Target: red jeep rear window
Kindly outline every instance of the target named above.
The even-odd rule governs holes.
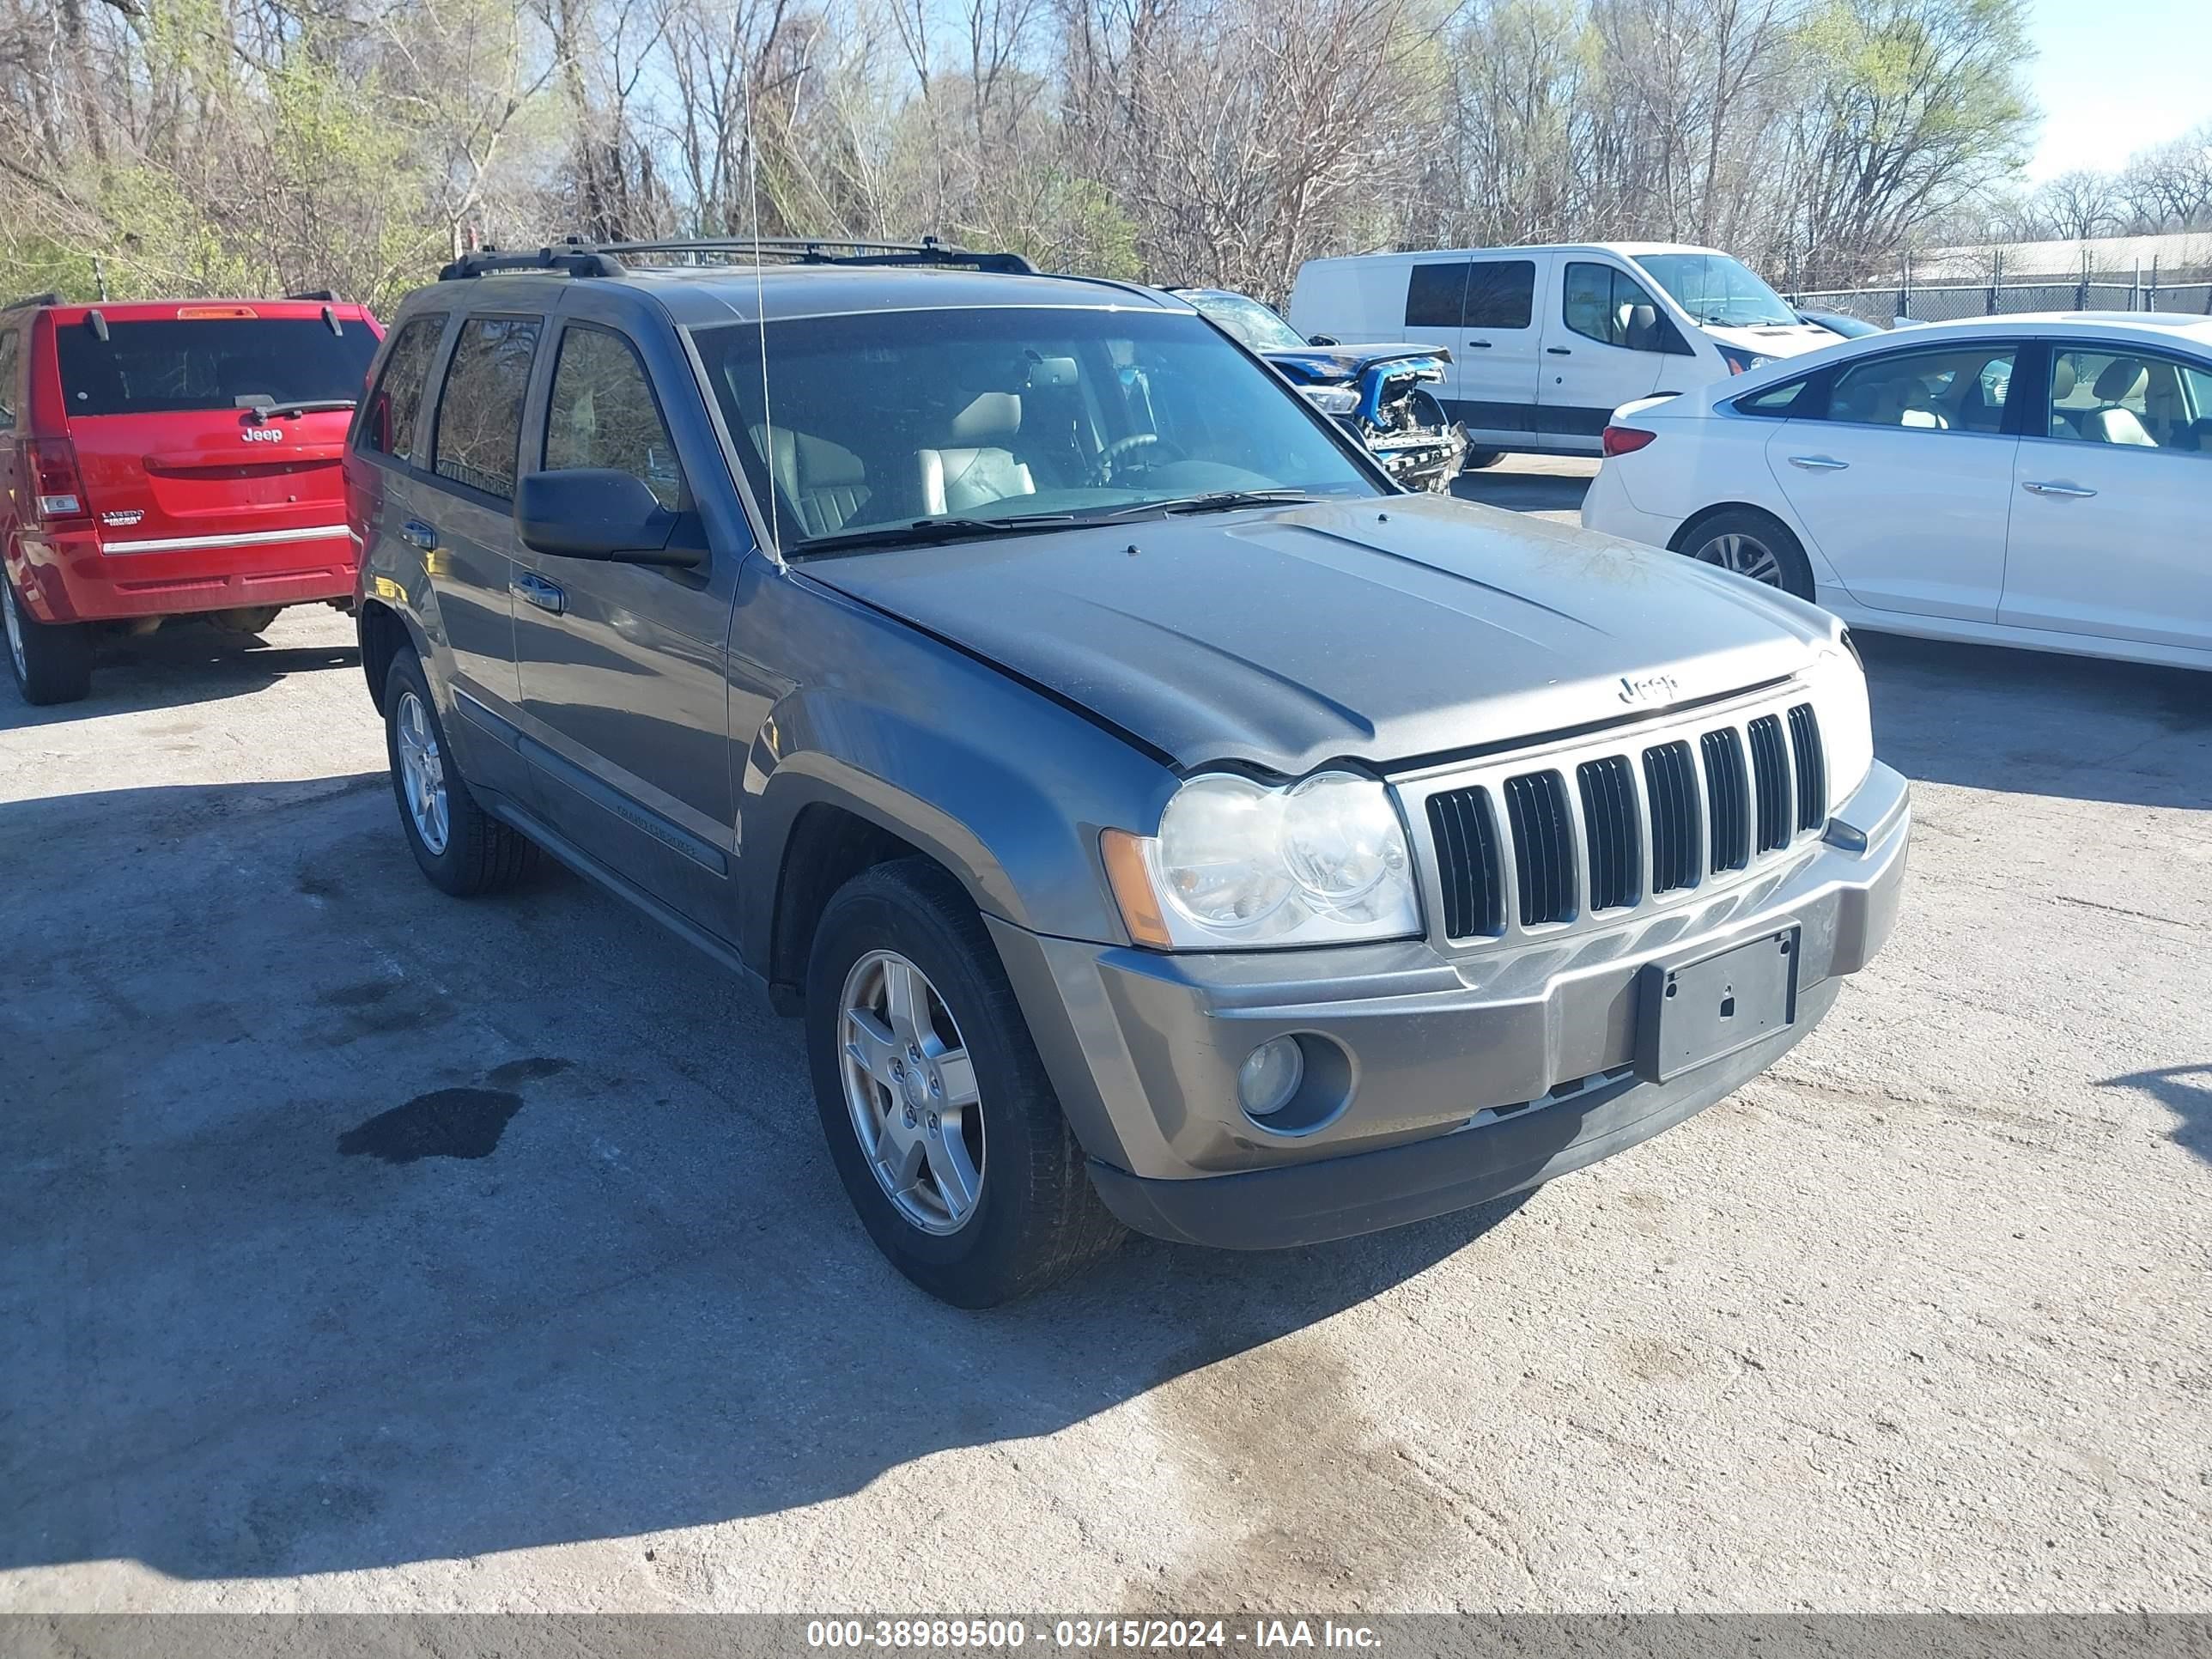
[[[104,342],[84,323],[56,325],[58,362],[67,412],[73,416],[179,411],[360,398],[378,338],[363,321],[346,322],[340,335],[317,318],[293,319],[240,319],[111,322]]]

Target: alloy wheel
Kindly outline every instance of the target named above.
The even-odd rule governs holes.
[[[1738,532],[1711,538],[1694,555],[1699,560],[1778,588],[1784,586],[1780,562],[1772,549],[1756,537]]]
[[[408,810],[416,832],[427,851],[434,857],[444,854],[449,835],[450,817],[441,752],[426,708],[416,691],[403,691],[395,716],[401,777]]]
[[[985,1173],[984,1130],[975,1069],[949,1008],[926,974],[894,951],[875,951],[862,956],[848,974],[839,1007],[840,1070],[852,1127],[875,1179],[903,1218],[922,1231],[945,1237],[959,1231],[975,1214]]]

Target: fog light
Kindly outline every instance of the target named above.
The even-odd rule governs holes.
[[[1296,1038],[1280,1036],[1255,1048],[1239,1068],[1238,1091],[1244,1109],[1256,1119],[1268,1116],[1282,1109],[1297,1092],[1304,1074],[1304,1056]]]

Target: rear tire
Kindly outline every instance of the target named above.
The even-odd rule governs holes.
[[[865,1228],[885,1257],[916,1285],[956,1307],[985,1309],[1032,1293],[1109,1253],[1124,1233],[1092,1189],[1082,1152],[1062,1112],[989,935],[967,896],[940,867],[911,858],[868,868],[831,897],[812,942],[806,982],[805,1033],[817,1107],[833,1162]],[[908,989],[903,1018],[890,996],[888,975],[896,973]]]
[[[1466,473],[1494,467],[1504,459],[1507,453],[1502,450],[1470,447],[1462,459],[1462,471]]]
[[[83,623],[47,624],[32,617],[3,574],[0,574],[0,625],[3,625],[10,668],[23,699],[33,706],[49,706],[80,701],[88,694],[93,657],[89,628]]]
[[[1814,581],[1802,544],[1791,531],[1771,514],[1751,507],[1729,507],[1694,522],[1676,547],[1686,556],[1809,600],[1814,599]]]
[[[417,865],[434,886],[454,896],[472,896],[507,889],[535,871],[542,854],[533,842],[488,814],[476,803],[454,762],[421,665],[412,649],[401,649],[388,671],[385,698],[388,757],[402,827]]]

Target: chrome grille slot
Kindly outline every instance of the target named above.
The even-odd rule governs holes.
[[[1770,714],[1753,720],[1747,728],[1754,787],[1759,852],[1777,851],[1790,842],[1793,821],[1790,765],[1780,717]]]
[[[1702,853],[1696,767],[1688,742],[1679,740],[1644,750],[1643,758],[1650,830],[1650,885],[1654,895],[1694,887],[1700,873]]]
[[[1750,828],[1748,783],[1741,743],[1735,728],[1705,732],[1700,741],[1705,768],[1711,851],[1711,869],[1715,873],[1745,869],[1750,859]]]
[[[1452,939],[1503,934],[1505,926],[1505,889],[1502,849],[1488,792],[1479,786],[1431,795],[1427,811],[1437,848],[1443,886],[1444,927]]]
[[[1576,914],[1577,880],[1574,842],[1564,779],[1558,772],[1544,771],[1509,777],[1504,787],[1517,869],[1520,921],[1523,928],[1571,921]]]
[[[1611,756],[1583,763],[1577,769],[1577,785],[1583,807],[1589,875],[1589,904],[1593,911],[1633,907],[1639,897],[1641,836],[1632,771],[1626,756]]]
[[[1788,712],[1788,726],[1794,763],[1797,806],[1796,826],[1801,831],[1822,828],[1826,818],[1826,787],[1824,753],[1815,710],[1810,702],[1795,704]]]

